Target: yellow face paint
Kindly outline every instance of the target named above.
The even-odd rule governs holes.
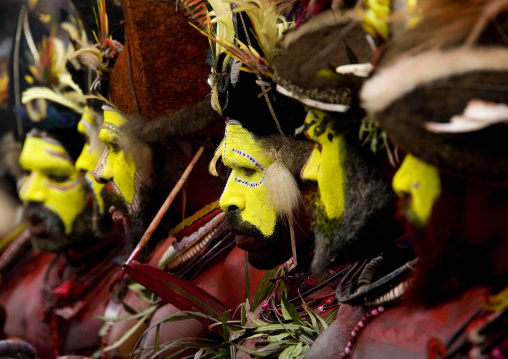
[[[306,134],[309,139],[315,142],[315,145],[308,160],[301,172],[301,178],[305,180],[317,182],[320,193],[320,197],[328,218],[331,219],[341,218],[344,213],[345,201],[345,186],[346,176],[343,164],[345,159],[346,154],[342,136],[335,135],[331,129],[327,128],[321,128],[327,123],[324,123],[325,113],[319,110],[313,109],[308,112],[305,122],[308,127]]]
[[[19,161],[22,168],[29,173],[23,180],[19,194],[20,198],[24,203],[33,202],[40,203],[60,217],[64,225],[66,234],[70,234],[75,219],[84,209],[86,205],[86,192],[82,183],[82,175],[76,171],[72,160],[63,146],[56,141],[49,138],[26,137]]]
[[[80,155],[77,160],[75,165],[77,170],[85,172],[85,177],[87,181],[92,189],[96,203],[97,203],[100,213],[104,213],[104,202],[100,194],[100,192],[104,186],[96,181],[93,176],[93,172],[100,159],[105,147],[103,146],[90,146],[91,138],[94,134],[93,127],[95,120],[92,114],[88,113],[85,113],[78,124],[78,131],[86,137],[86,142]],[[94,136],[97,136],[96,131]]]
[[[255,139],[252,134],[235,121],[229,120],[226,124],[225,144],[222,157],[224,164],[232,169],[232,171],[220,200],[220,206],[223,211],[227,212],[235,207],[240,211],[240,217],[255,226],[267,237],[273,234],[277,219],[277,213],[268,200],[268,192],[264,182],[265,171],[275,160],[267,154],[264,148]]]
[[[139,200],[136,194],[137,173],[135,164],[131,154],[126,158],[124,150],[119,146],[119,128],[128,121],[120,113],[108,109],[104,109],[104,122],[99,133],[99,139],[107,146],[99,161],[93,173],[95,179],[103,183],[108,182],[111,186],[114,192],[122,196],[126,202],[129,212],[132,213],[137,209]]]
[[[408,216],[417,225],[424,226],[430,217],[434,203],[440,196],[441,187],[439,173],[437,168],[422,161],[411,155],[407,155],[393,178],[392,185],[395,192],[398,196],[402,196],[406,195],[410,197],[410,206]]]

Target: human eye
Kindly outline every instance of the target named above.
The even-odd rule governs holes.
[[[239,169],[244,172],[246,176],[250,176],[249,177],[254,175],[257,171],[255,169],[244,167],[240,167]]]
[[[109,146],[112,152],[116,153],[122,150],[121,149],[121,148],[118,143],[111,143],[110,146]]]
[[[48,177],[51,181],[58,183],[62,183],[66,182],[70,180],[70,176],[69,175],[65,175],[49,174]]]

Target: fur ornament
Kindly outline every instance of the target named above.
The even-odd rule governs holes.
[[[268,191],[269,201],[275,208],[278,214],[286,219],[290,218],[291,214],[297,209],[301,201],[301,194],[294,176],[282,162],[281,155],[282,150],[280,149],[277,151],[272,147],[270,153],[275,157],[275,162],[267,168],[265,176],[265,181]]]

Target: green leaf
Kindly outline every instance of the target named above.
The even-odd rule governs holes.
[[[283,282],[284,281],[280,281],[281,297],[281,309],[283,316],[285,320],[291,320],[297,324],[307,326],[307,322],[302,319],[299,314],[295,308],[292,304],[288,302],[287,297],[287,293],[286,288]]]
[[[154,351],[157,352],[159,351],[159,343],[160,327],[160,323],[157,323],[156,328],[156,334],[155,338]]]
[[[158,268],[149,265],[141,264],[135,261],[131,261],[130,263],[123,266],[124,271],[135,281],[143,285],[149,290],[167,302],[172,304],[182,310],[198,311],[206,314],[211,317],[220,318],[222,313],[228,312],[228,308],[218,299],[195,285],[170,274]],[[207,326],[215,322],[215,320],[211,321],[208,317],[195,318]]]
[[[148,313],[153,313],[156,307],[154,304],[143,311],[139,313],[135,311],[130,306],[130,311],[134,312],[134,314],[125,316],[117,317],[94,316],[94,318],[107,322],[111,321],[112,322],[117,322],[126,320],[130,320],[140,318],[144,316]]]
[[[335,320],[337,313],[340,307],[341,306],[338,306],[332,310],[324,319],[328,326],[332,321],[334,321]]]
[[[306,312],[311,321],[312,327],[318,334],[319,330],[319,326],[318,321],[315,316],[317,316],[315,314],[312,310],[306,303],[306,302],[302,300],[302,306],[303,308]]]
[[[154,311],[155,313],[156,306],[152,306],[145,311],[145,315],[139,319],[137,323],[128,330],[121,338],[111,345],[105,348],[103,351],[106,352],[119,347],[122,344],[141,327],[142,324],[147,320],[149,316],[151,316]]]
[[[259,349],[253,350],[245,347],[238,344],[234,344],[235,348],[253,356],[257,358],[261,358],[268,357],[280,351],[280,349],[274,348],[276,349],[266,350]]]
[[[249,300],[250,298],[250,281],[249,270],[248,257],[248,253],[246,250],[244,253],[244,257],[245,275],[245,281],[246,299]]]
[[[310,345],[306,344],[307,345],[303,345],[302,351],[300,353],[296,358],[297,359],[303,359],[310,348]]]
[[[302,350],[302,343],[297,343],[299,344],[293,345],[287,348],[279,355],[279,359],[292,359],[294,358],[300,354]]]
[[[226,312],[222,314],[222,321],[223,337],[225,342],[228,342],[229,340],[229,335],[227,319],[227,314]]]
[[[275,286],[270,280],[272,278],[278,276],[280,270],[280,266],[276,266],[276,267],[270,270],[266,271],[258,287],[254,300],[252,304],[252,308],[257,308],[268,296],[273,290]]]

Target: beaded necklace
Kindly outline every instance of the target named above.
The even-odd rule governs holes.
[[[347,359],[352,353],[355,345],[360,335],[367,325],[375,318],[385,311],[385,305],[399,300],[409,287],[411,281],[405,278],[414,270],[414,266],[417,262],[417,257],[372,283],[375,274],[383,264],[384,260],[381,255],[369,261],[357,262],[343,278],[337,290],[337,295],[339,302],[354,305],[361,305],[374,308],[367,311],[351,332],[349,340],[346,346],[340,355],[340,359]]]

